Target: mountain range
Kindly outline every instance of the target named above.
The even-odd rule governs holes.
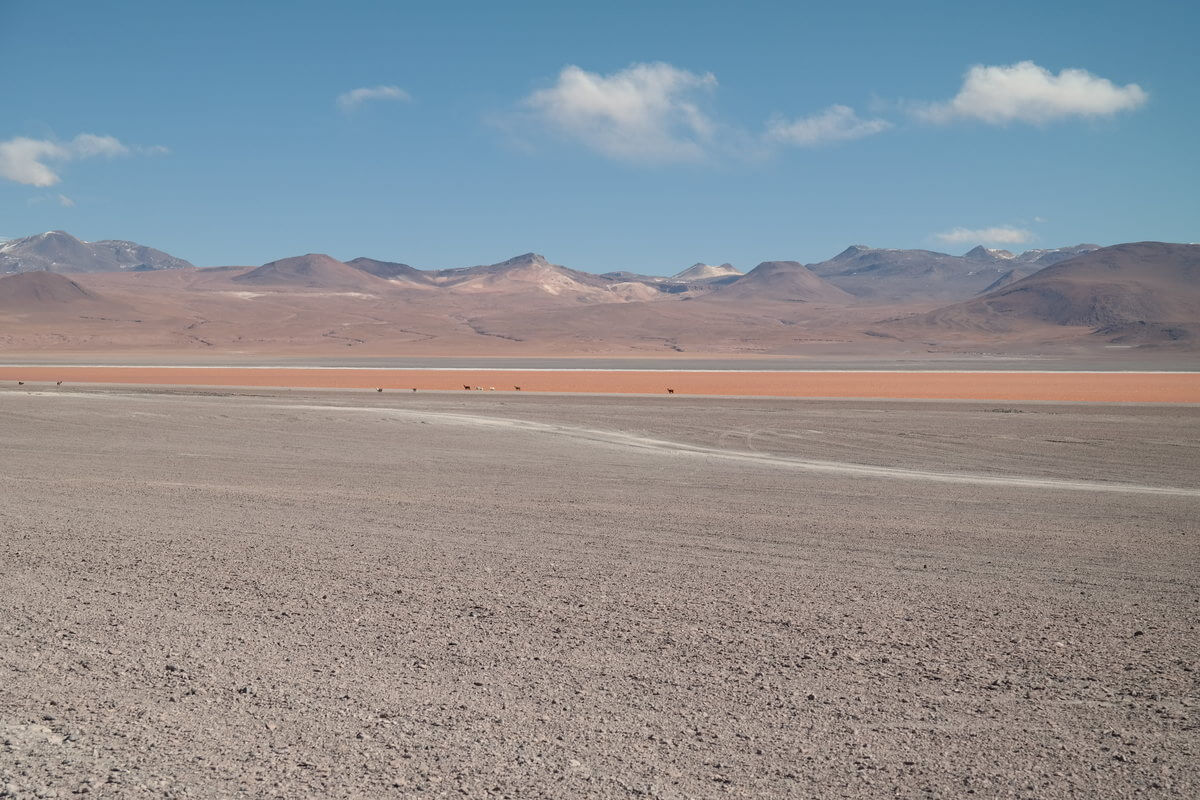
[[[41,234],[0,243],[0,274],[41,270],[60,273],[81,273],[115,271],[173,269],[193,267],[191,263],[155,249],[129,241],[111,240],[85,242],[63,231],[50,231]]]
[[[977,247],[960,256],[922,250],[877,249],[855,244],[828,261],[807,265],[812,272],[862,300],[880,302],[902,302],[927,300],[952,301],[982,293],[1019,279],[1053,263],[1097,249],[1098,245],[1082,244],[1050,250],[1033,250],[1017,255],[1004,250],[993,250]]]
[[[622,352],[795,353],[819,346],[902,350],[1080,346],[1200,347],[1200,246],[1145,242],[1104,248],[1088,245],[1013,253],[979,247],[959,256],[929,251],[851,247],[824,262],[766,261],[743,273],[731,265],[698,263],[667,277],[620,271],[599,275],[555,264],[531,252],[492,264],[426,271],[403,263],[362,257],[343,262],[323,253],[289,257],[254,267],[198,268],[158,250],[127,242],[83,242],[59,230],[0,244],[0,302],[0,348],[11,352],[49,348],[214,348],[239,352],[324,351],[330,347],[355,347],[375,353]]]
[[[923,322],[934,327],[968,329],[986,333],[1006,335],[1026,330],[1033,324],[1089,329],[1096,335],[1116,344],[1178,341],[1191,338],[1200,324],[1200,246],[1145,242],[1106,247],[1078,257],[1057,262],[1022,279],[989,292],[980,297],[930,312],[922,317]]]
[[[732,265],[697,263],[668,277],[617,271],[597,275],[551,263],[537,253],[528,253],[494,264],[452,269],[423,270],[403,263],[359,257],[343,263],[321,253],[288,258],[264,264],[235,279],[241,283],[282,288],[355,290],[375,285],[361,273],[405,287],[440,287],[468,291],[528,289],[554,295],[582,296],[594,301],[614,300],[643,301],[674,295],[695,296],[737,286],[721,295],[727,298],[763,293],[771,299],[882,303],[961,300],[1005,285],[1066,258],[1099,248],[1086,244],[1048,250],[1032,250],[1019,254],[977,247],[961,256],[922,250],[879,249],[855,244],[829,260],[807,265],[792,261],[766,261],[744,274]],[[191,268],[191,263],[152,248],[126,241],[84,242],[63,231],[52,231],[0,244],[0,274],[41,270],[59,273],[87,273],[117,271],[147,271]]]

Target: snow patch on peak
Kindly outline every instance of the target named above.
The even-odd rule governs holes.
[[[856,244],[848,247],[843,251],[833,258],[834,260],[842,258],[849,258],[873,251],[875,248],[863,245]]]
[[[1007,250],[986,248],[981,245],[979,245],[964,254],[964,258],[979,260],[1008,260],[1016,258],[1014,254]]]
[[[674,280],[702,280],[721,277],[742,275],[741,272],[728,263],[724,263],[720,265],[712,265],[700,262],[672,276]]]

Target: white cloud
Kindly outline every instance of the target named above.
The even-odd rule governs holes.
[[[61,206],[66,207],[73,207],[76,205],[75,201],[71,198],[63,194],[58,194],[57,199]]]
[[[523,104],[543,124],[611,158],[630,161],[661,162],[694,160],[703,157],[717,126],[700,107],[699,98],[718,84],[713,73],[698,74],[663,63],[637,63],[608,75],[590,72],[573,65],[565,67],[552,87],[536,91],[524,99]]]
[[[1033,239],[1033,233],[1028,230],[1006,226],[998,226],[979,229],[970,229],[958,227],[946,232],[935,234],[936,238],[947,244],[961,244],[965,243],[980,244],[1023,244]]]
[[[867,119],[860,118],[852,108],[844,105],[835,105],[816,114],[792,120],[777,117],[768,122],[766,137],[770,140],[805,147],[815,146],[833,142],[859,139],[879,133],[892,127],[892,123],[881,118]]]
[[[79,134],[70,145],[71,152],[75,156],[81,158],[100,156],[112,157],[127,154],[129,149],[113,136],[99,136],[91,134]]]
[[[958,119],[975,119],[994,124],[1014,122],[1045,123],[1069,117],[1099,117],[1137,108],[1146,102],[1148,94],[1135,83],[1121,87],[1081,69],[1064,69],[1056,75],[1031,61],[1024,61],[1008,66],[974,66],[970,68],[957,95],[949,101],[927,105],[916,110],[918,116],[933,122],[946,122]]]
[[[411,99],[409,93],[397,86],[382,86],[357,88],[339,95],[336,101],[339,107],[345,111],[351,111],[365,102],[378,100],[407,101]]]
[[[112,157],[129,154],[129,148],[113,137],[90,134],[80,134],[70,141],[64,143],[20,137],[0,142],[0,177],[23,184],[41,187],[51,186],[60,182],[60,176],[45,162],[66,161],[96,157]]]
[[[39,140],[19,137],[0,143],[0,175],[6,179],[33,186],[48,186],[58,182],[59,178],[43,161],[47,159],[63,159],[69,156],[67,149],[51,141]]]

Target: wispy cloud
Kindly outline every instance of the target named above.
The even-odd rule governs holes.
[[[352,111],[368,101],[410,101],[412,96],[406,91],[398,86],[380,85],[381,86],[356,88],[339,95],[336,100],[337,105],[344,111]]]
[[[703,156],[717,126],[701,107],[702,97],[716,87],[717,81],[712,73],[694,73],[663,62],[634,64],[627,68],[607,75],[587,71],[577,66],[564,67],[552,87],[536,91],[523,100],[522,105],[542,124],[608,157],[620,160],[647,162],[671,162],[695,160]]]
[[[57,184],[60,180],[58,173],[51,167],[51,163],[99,157],[111,158],[130,154],[130,148],[112,136],[100,136],[92,134],[81,134],[66,142],[18,137],[0,143],[0,177],[22,184],[45,187]]]
[[[73,207],[76,205],[75,201],[71,198],[63,194],[58,194],[57,199],[60,205],[64,207]]]
[[[1033,239],[1033,234],[1030,230],[1007,226],[996,226],[987,228],[973,229],[958,227],[948,231],[935,234],[935,238],[947,244],[1023,244]]]
[[[110,136],[102,136],[84,133],[75,137],[69,145],[72,154],[80,158],[85,158],[101,156],[110,157],[128,154],[130,149],[114,137]]]
[[[811,147],[835,142],[859,139],[880,133],[892,127],[892,123],[882,118],[863,119],[850,107],[843,105],[834,105],[819,113],[791,120],[777,116],[768,122],[766,138],[771,141],[804,147]]]
[[[960,119],[972,119],[994,124],[1021,122],[1040,124],[1071,117],[1102,117],[1137,108],[1146,102],[1148,95],[1140,86],[1132,83],[1122,87],[1081,69],[1063,69],[1057,75],[1031,61],[1024,61],[1008,66],[973,66],[967,72],[959,92],[951,100],[916,107],[915,115],[928,121],[942,123]]]

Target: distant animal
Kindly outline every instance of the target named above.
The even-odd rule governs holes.
[[[24,382],[22,381],[18,381],[18,385],[24,385]]]
[[[519,386],[514,386],[514,390],[517,391],[521,391],[521,387]]]
[[[668,388],[667,391],[668,394],[674,394],[675,392],[676,391],[672,388]]]
[[[412,390],[414,393],[418,390],[416,389],[418,388],[414,387],[413,386]]]
[[[463,386],[464,390],[470,390],[471,388],[471,386],[469,385],[465,385]]]
[[[62,385],[62,381],[60,379],[56,384],[57,386],[61,386]]]
[[[384,390],[381,388],[377,388],[377,392],[381,392],[380,393]]]

